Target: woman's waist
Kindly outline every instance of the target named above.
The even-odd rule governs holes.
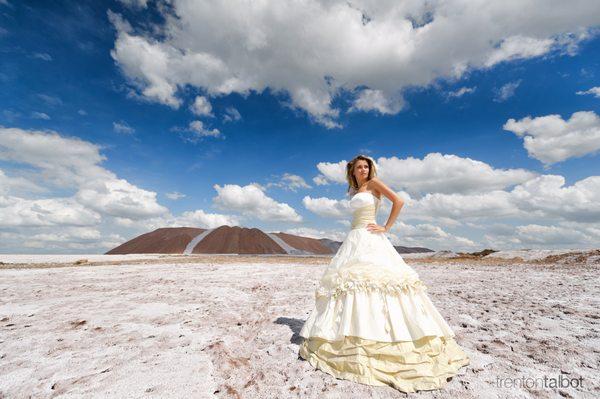
[[[351,225],[351,229],[362,228],[366,227],[371,223],[377,223],[375,216],[373,215],[374,216],[369,216],[361,217],[357,218],[357,217],[353,218]]]

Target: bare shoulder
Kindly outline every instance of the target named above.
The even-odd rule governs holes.
[[[369,180],[368,187],[369,190],[372,191],[380,197],[383,191],[383,190],[386,186],[385,185],[379,178],[375,176]]]
[[[390,200],[394,202],[400,199],[392,189],[385,184],[382,180],[377,177],[373,177],[369,182],[369,190],[373,191],[376,195],[380,197],[384,196]]]

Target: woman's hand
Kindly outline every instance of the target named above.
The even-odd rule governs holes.
[[[378,224],[373,223],[369,223],[366,228],[370,231],[374,233],[384,233],[388,231],[385,227],[377,225]]]

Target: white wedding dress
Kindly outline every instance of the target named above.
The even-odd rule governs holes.
[[[353,213],[352,227],[325,271],[316,290],[315,306],[299,333],[304,338],[300,346],[299,355],[315,367],[336,377],[376,386],[389,385],[404,392],[438,389],[444,386],[448,378],[454,376],[461,367],[469,364],[469,358],[454,340],[454,333],[428,297],[425,286],[416,271],[404,262],[385,234],[371,232],[365,228],[370,223],[375,223],[380,200],[369,192],[359,192],[350,199],[350,207]]]

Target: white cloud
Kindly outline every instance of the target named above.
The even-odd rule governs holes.
[[[33,112],[32,111],[31,116],[34,119],[38,119],[47,120],[51,119],[50,116],[45,113],[41,112]]]
[[[172,192],[168,193],[165,193],[166,197],[172,200],[178,200],[186,197],[186,195],[178,192]]]
[[[274,187],[280,187],[286,190],[290,191],[295,192],[299,189],[308,189],[313,188],[307,184],[305,180],[300,176],[292,174],[286,172],[281,178],[279,182],[272,183],[268,183],[265,188]]]
[[[557,44],[555,39],[545,38],[547,39],[539,39],[532,37],[519,36],[512,36],[502,40],[500,46],[489,55],[484,63],[485,67],[490,67],[500,62],[510,61],[516,59],[524,59],[536,57],[548,53],[553,45]]]
[[[184,141],[193,143],[197,143],[207,137],[224,138],[222,134],[219,130],[215,128],[211,129],[206,127],[202,121],[198,120],[193,120],[195,121],[190,122],[187,128],[173,127],[171,130],[179,133],[180,138]]]
[[[9,193],[25,194],[45,192],[44,188],[25,178],[20,176],[14,177],[6,175],[4,171],[0,169],[0,196],[5,195]]]
[[[326,185],[330,183],[324,175],[318,175],[314,177],[313,178],[313,182],[317,185]]]
[[[39,53],[35,52],[37,53],[33,53],[32,57],[40,59],[44,61],[52,61],[52,58],[50,54],[46,53]]]
[[[63,104],[62,100],[58,97],[42,93],[39,93],[35,95],[46,104],[54,107],[59,106]]]
[[[521,210],[530,215],[536,215],[542,219],[546,218],[559,219],[581,223],[600,223],[600,176],[592,176],[578,181],[570,186],[565,186],[565,180],[563,176],[555,175],[543,175],[514,188],[511,193],[511,202]]]
[[[302,202],[306,209],[322,217],[337,218],[348,218],[350,213],[349,208],[348,200],[336,200],[323,197],[317,198],[313,198],[309,196],[305,196]]]
[[[516,218],[522,220],[535,220],[550,223],[560,221],[588,224],[600,223],[600,176],[591,176],[577,182],[570,186],[565,186],[565,178],[557,175],[542,175],[516,186],[510,191],[496,190],[478,194],[428,194],[419,200],[408,200],[403,214],[408,218],[433,221],[437,218],[447,218],[462,222],[470,220],[487,220]]]
[[[112,178],[104,181],[89,182],[79,188],[75,198],[82,204],[103,214],[120,217],[126,217],[132,219],[142,219],[166,213],[167,209],[156,202],[156,193],[139,188],[123,179]]]
[[[521,80],[516,81],[507,83],[498,89],[495,94],[494,101],[499,102],[503,102],[514,95],[516,90],[520,86]]]
[[[218,207],[233,212],[238,212],[244,215],[267,221],[277,221],[302,222],[302,217],[296,213],[296,211],[286,203],[280,203],[267,196],[259,185],[253,184],[242,186],[231,184],[227,184],[222,187],[217,184],[213,186],[218,193],[213,199],[213,203]]]
[[[204,210],[198,209],[199,210],[185,211],[181,215],[175,216],[170,214],[163,216],[139,221],[135,221],[128,219],[120,219],[116,222],[122,226],[131,227],[135,227],[139,230],[146,231],[154,230],[158,228],[169,227],[192,227],[210,229],[219,227],[223,225],[233,226],[240,225],[240,218],[236,216],[232,215],[205,212]]]
[[[239,223],[239,218],[231,215],[208,213],[200,209],[187,211],[175,216],[157,202],[155,192],[142,189],[118,177],[100,164],[107,159],[100,153],[101,147],[78,138],[62,136],[52,131],[39,131],[0,127],[0,159],[10,166],[10,174],[0,169],[0,250],[25,253],[38,252],[44,253],[55,252],[101,252],[120,245],[128,237],[161,227],[191,226],[208,228],[217,227],[224,224],[235,225]],[[72,196],[65,196],[71,190]]]
[[[226,122],[233,122],[238,121],[242,119],[241,115],[237,109],[233,107],[227,107],[225,111],[225,115],[223,117],[223,121]]]
[[[530,157],[537,159],[547,166],[567,159],[596,153],[600,148],[600,118],[592,111],[580,111],[575,113],[566,121],[556,114],[533,118],[528,116],[520,120],[510,119],[504,124],[503,128],[514,133],[520,137],[524,137],[524,146]]]
[[[285,230],[284,233],[310,238],[319,239],[325,238],[339,242],[343,241],[347,234],[347,231],[327,230],[320,230],[308,227],[301,227],[297,228],[293,228]]]
[[[522,169],[496,169],[484,162],[449,154],[429,153],[422,159],[410,157],[402,159],[395,157],[381,157],[375,160],[379,178],[383,179],[386,184],[397,190],[404,190],[415,196],[421,196],[427,193],[474,193],[506,188],[526,181],[535,177],[536,173]],[[332,182],[346,185],[346,159],[338,162],[320,162],[316,165],[320,173],[312,180],[318,185],[324,185]]]
[[[111,55],[143,96],[176,108],[182,103],[178,91],[188,85],[202,89],[210,97],[237,93],[244,96],[270,89],[272,93],[288,95],[293,107],[306,111],[313,120],[329,128],[341,127],[338,118],[341,110],[333,105],[335,96],[366,88],[377,94],[376,98],[356,104],[355,108],[391,113],[400,111],[405,88],[427,86],[441,78],[458,79],[473,69],[488,68],[498,63],[556,53],[574,54],[580,42],[592,36],[592,30],[600,21],[596,2],[580,0],[576,3],[530,0],[525,4],[518,2],[491,3],[482,1],[398,2],[360,0],[350,3],[343,0],[290,2],[284,1],[267,1],[260,3],[242,1],[216,2],[198,2],[175,0],[170,7],[160,7],[165,24],[137,31],[115,13],[109,11],[109,16],[117,29],[117,35]]]
[[[78,109],[78,114],[82,116],[88,115],[87,114],[87,112],[85,110],[81,109],[79,111]]]
[[[189,123],[189,130],[195,133],[196,136],[203,137],[209,136],[212,137],[219,137],[221,133],[218,129],[206,129],[202,121],[196,120]]]
[[[193,113],[198,116],[206,116],[211,117],[213,116],[212,112],[212,108],[211,104],[207,98],[203,96],[197,96],[194,101],[190,108]]]
[[[365,89],[360,92],[354,101],[352,106],[349,110],[349,112],[356,111],[376,111],[383,115],[388,114],[396,114],[404,107],[404,101],[401,97],[393,99],[387,97],[383,91],[377,90]]]
[[[343,160],[336,163],[326,162],[320,162],[317,164],[317,168],[321,174],[312,179],[314,182],[319,185],[327,184],[329,182],[342,183],[346,183],[346,166],[349,161]]]
[[[124,5],[131,8],[136,9],[143,9],[147,7],[148,0],[117,0],[120,2]]]
[[[127,134],[133,134],[135,131],[135,129],[129,126],[126,122],[122,121],[118,121],[120,122],[113,122],[113,130],[118,133]]]
[[[116,176],[112,172],[98,165],[107,158],[100,154],[99,147],[91,143],[75,138],[64,137],[53,131],[29,131],[16,128],[0,128],[0,160],[32,166],[38,170],[37,174],[32,175],[32,179],[38,180],[40,186],[53,187],[76,190],[75,195],[72,199],[89,209],[109,215],[135,219],[154,216],[168,211],[156,202],[156,193],[141,189]],[[36,206],[49,205],[55,212],[56,204],[42,202]]]
[[[515,208],[510,202],[510,193],[500,190],[496,190],[479,194],[453,194],[429,193],[419,200],[415,200],[410,206],[407,206],[406,217],[423,220],[435,221],[436,219],[445,218],[461,222],[467,219],[490,218],[504,218],[518,216],[520,215],[519,209]]]
[[[88,209],[83,205],[71,198],[56,198],[33,200],[15,197],[0,197],[0,226],[6,227],[28,227],[51,226],[86,226],[98,224],[101,220],[101,216],[92,210]]]
[[[600,98],[600,86],[596,86],[598,87],[593,87],[586,91],[577,91],[576,94],[579,95],[589,95],[587,94],[593,95],[598,98]]]
[[[465,237],[464,237],[447,232],[440,227],[432,224],[419,224],[413,225],[402,222],[397,222],[392,228],[389,234],[390,240],[394,245],[407,246],[417,246],[429,248],[437,250],[451,250],[455,251],[464,250],[470,250],[477,247],[479,244]]]
[[[568,237],[582,238],[577,247],[595,247],[600,237],[600,176],[591,176],[566,186],[564,177],[556,175],[540,175],[527,180],[511,189],[494,189],[473,193],[428,193],[417,200],[405,192],[396,192],[405,203],[392,230],[395,243],[403,245],[419,245],[438,249],[443,248],[464,250],[484,245],[495,248],[507,248],[568,246],[573,240]],[[306,196],[303,201],[306,208],[319,216],[346,219],[351,219],[351,212],[347,201],[327,198],[313,198]],[[390,203],[384,199],[381,204],[378,220],[382,223],[381,215],[388,215],[391,209]],[[507,223],[529,226],[547,226],[541,227],[517,228]],[[404,221],[420,221],[425,223],[408,224]],[[534,236],[536,231],[542,231],[537,241]],[[448,227],[456,231],[447,231],[442,228]],[[474,230],[488,230],[482,234]],[[561,225],[560,229],[547,228]]]
[[[570,244],[581,245],[582,242],[586,241],[586,235],[578,231],[557,226],[547,226],[531,224],[529,225],[517,226],[515,230],[517,239],[524,245],[533,244],[552,245],[560,245],[562,246]]]
[[[476,87],[462,87],[458,89],[450,92],[446,95],[451,98],[459,98],[465,95],[465,94],[469,94],[473,93],[476,89]]]
[[[536,176],[535,173],[522,169],[496,169],[484,162],[449,154],[429,153],[422,159],[410,157],[402,159],[395,157],[386,158],[382,156],[377,160],[379,175],[386,183],[397,190],[404,190],[413,195],[419,196],[428,193],[469,193],[486,192],[497,189],[503,189],[526,181]]]

